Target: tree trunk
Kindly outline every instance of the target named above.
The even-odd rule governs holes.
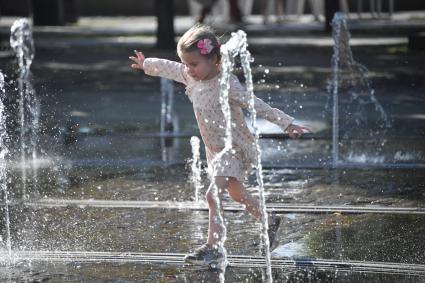
[[[340,7],[339,6],[339,0],[325,0],[325,29],[328,33],[329,32],[332,30],[331,23],[335,13],[339,11]]]
[[[65,24],[63,0],[33,0],[32,5],[33,19],[34,25],[51,25],[56,26]]]
[[[156,47],[163,49],[176,49],[176,44],[174,39],[175,35],[174,28],[174,0],[155,0],[155,10],[157,18],[157,30],[156,34],[157,38]]]
[[[78,20],[79,15],[78,8],[78,4],[77,0],[65,0],[63,4],[64,6],[64,14],[65,22],[68,23],[76,23]]]

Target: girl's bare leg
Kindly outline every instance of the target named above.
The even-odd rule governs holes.
[[[222,216],[224,216],[223,209],[221,202],[221,198],[223,191],[227,188],[230,197],[235,201],[245,205],[245,209],[259,221],[261,220],[261,213],[259,201],[249,193],[246,189],[243,184],[233,177],[227,177],[217,176],[215,178],[215,182],[211,184],[206,194],[206,198],[209,206],[209,222],[208,237],[207,244],[211,245],[215,245],[221,238],[223,232],[218,222],[217,207],[216,201],[213,195],[213,185],[217,186],[218,192],[220,199],[220,208]],[[268,217],[269,222],[270,224],[270,217]]]
[[[214,186],[216,186],[218,190],[218,195],[220,199],[220,207],[221,215],[224,216],[223,209],[221,202],[221,198],[223,191],[227,188],[229,184],[228,177],[218,176],[214,178],[214,183],[211,183],[208,190],[206,194],[206,198],[208,203],[209,209],[209,224],[207,244],[212,246],[216,244],[221,239],[223,231],[218,221],[217,208],[217,203],[215,198],[213,194]]]
[[[229,195],[233,200],[242,204],[245,205],[245,209],[259,221],[261,220],[261,211],[259,201],[248,192],[242,183],[235,178],[231,177],[230,179],[229,177],[229,184],[228,189]]]

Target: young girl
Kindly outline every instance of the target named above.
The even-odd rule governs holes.
[[[203,25],[196,25],[187,31],[178,42],[177,51],[182,63],[156,58],[145,58],[142,52],[135,51],[136,57],[128,57],[136,63],[130,66],[135,69],[142,69],[147,75],[164,77],[182,83],[186,86],[186,94],[192,103],[202,139],[205,145],[208,167],[212,177],[212,182],[206,194],[206,199],[209,206],[209,226],[207,243],[185,257],[186,262],[207,265],[211,262],[219,260],[222,256],[217,248],[217,244],[220,240],[222,232],[219,225],[215,221],[217,214],[216,204],[212,193],[214,184],[218,189],[220,198],[223,191],[227,190],[232,199],[244,205],[247,211],[253,215],[257,220],[261,219],[261,211],[259,201],[250,194],[243,185],[244,180],[256,161],[255,139],[246,124],[242,110],[249,107],[250,97],[239,81],[236,76],[232,75],[230,80],[229,101],[232,126],[232,151],[225,154],[219,154],[225,145],[225,120],[219,99],[220,95],[220,43],[211,28]],[[291,138],[299,137],[306,128],[293,124],[293,118],[279,110],[271,107],[259,98],[255,98],[255,107],[258,116],[274,123],[286,130]],[[280,217],[273,215],[268,217],[270,246],[280,223]]]

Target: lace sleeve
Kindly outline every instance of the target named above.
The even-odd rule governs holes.
[[[143,67],[145,74],[152,76],[157,76],[162,77],[182,83],[187,85],[187,75],[184,69],[184,65],[181,63],[164,59],[156,58],[146,58],[143,63]]]
[[[257,116],[265,119],[277,125],[284,130],[293,122],[294,118],[286,114],[282,111],[276,108],[273,108],[258,97],[254,97],[254,107],[256,111]],[[229,103],[237,105],[244,109],[249,109],[250,98],[249,94],[236,77],[231,77],[230,82]]]

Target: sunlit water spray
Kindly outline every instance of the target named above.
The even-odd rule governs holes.
[[[354,60],[350,45],[350,34],[347,25],[345,13],[336,13],[332,21],[334,45],[334,51],[331,62],[332,68],[332,76],[328,85],[328,91],[331,95],[333,101],[332,116],[332,129],[333,133],[332,140],[333,147],[332,158],[333,167],[337,168],[340,162],[340,147],[346,147],[350,138],[350,133],[358,136],[364,134],[362,138],[376,141],[376,153],[378,156],[386,141],[383,136],[391,124],[382,106],[376,98],[370,82],[367,76],[368,69]],[[341,128],[345,131],[343,136],[340,137]]]
[[[19,19],[14,22],[11,28],[10,44],[16,55],[19,67],[18,76],[19,105],[20,133],[20,144],[23,190],[23,196],[26,197],[27,176],[26,167],[26,163],[29,156],[32,162],[37,159],[37,151],[39,124],[40,108],[40,104],[36,96],[32,85],[30,81],[31,77],[30,68],[35,55],[34,43],[32,33],[32,25],[28,19]],[[33,173],[36,174],[36,168],[33,166]],[[37,179],[35,175],[35,180]]]
[[[168,79],[161,78],[160,82],[161,98],[161,111],[160,130],[161,134],[176,132],[178,131],[178,127],[175,115],[173,108],[174,104],[174,86],[172,81]]]
[[[201,170],[200,149],[200,140],[197,136],[192,136],[190,140],[192,150],[191,171],[191,181],[193,186],[195,190],[195,195],[194,199],[197,204],[200,200],[199,195],[200,191],[203,187],[201,181]]]
[[[263,241],[267,267],[266,272],[267,282],[272,282],[271,261],[269,244],[267,215],[265,203],[264,186],[262,174],[261,157],[261,150],[258,142],[259,136],[259,130],[256,121],[256,113],[254,105],[255,99],[253,88],[252,74],[250,64],[252,60],[250,52],[247,49],[247,42],[246,33],[240,30],[237,32],[232,34],[232,36],[228,42],[221,47],[222,61],[222,72],[220,84],[221,89],[220,103],[221,103],[226,122],[226,134],[225,147],[222,153],[232,150],[231,120],[230,113],[230,107],[228,102],[228,98],[230,86],[230,75],[233,69],[235,56],[239,55],[241,59],[241,63],[244,73],[247,92],[250,97],[250,107],[252,126],[255,133],[255,146],[257,153],[256,166],[257,180],[259,187],[260,206],[262,213],[262,218],[261,234]]]
[[[161,78],[160,81],[161,101],[160,120],[160,138],[162,157],[162,161],[169,163],[174,161],[174,154],[179,143],[179,139],[174,139],[175,135],[179,132],[179,128],[178,117],[174,111],[174,86],[173,81],[165,78]]]
[[[4,211],[4,217],[6,231],[5,240],[0,238],[0,243],[5,242],[9,258],[9,264],[12,259],[11,238],[10,231],[9,206],[8,184],[7,182],[7,172],[6,159],[9,152],[7,144],[8,142],[8,137],[6,123],[6,110],[3,101],[5,101],[5,94],[6,96],[4,77],[0,71],[0,192],[2,196],[1,200],[5,202]]]

